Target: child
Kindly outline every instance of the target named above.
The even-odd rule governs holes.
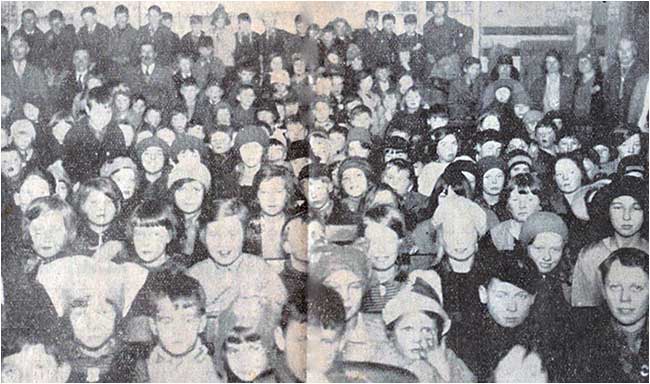
[[[173,82],[179,97],[180,97],[180,88],[182,83],[186,80],[191,78],[194,79],[192,71],[193,60],[190,53],[182,52],[177,55],[176,64],[177,70],[172,76],[172,80]]]
[[[276,346],[282,353],[277,362],[275,370],[276,376],[279,382],[306,382],[307,370],[307,307],[306,296],[303,292],[299,297],[295,297],[290,294],[288,302],[283,307],[279,325],[274,331],[274,337]],[[306,285],[301,291],[306,292]]]
[[[321,165],[315,164],[303,168],[300,173],[298,179],[303,193],[306,197],[310,215],[319,219],[324,223],[328,222],[333,211],[334,206],[334,202],[332,198],[333,186],[327,168]]]
[[[296,118],[287,118],[285,125],[286,127],[286,136],[287,140],[290,144],[294,142],[306,139],[308,132],[304,125],[302,121]]]
[[[260,256],[279,273],[284,266],[285,258],[282,249],[281,232],[286,220],[294,190],[293,179],[292,175],[288,169],[284,167],[264,165],[256,175],[252,184],[256,194],[255,206],[259,207],[259,213],[252,217],[246,228],[246,234],[244,242],[244,252]]]
[[[56,187],[54,179],[50,174],[42,172],[38,169],[34,169],[24,173],[16,191],[14,192],[13,197],[15,205],[20,208],[20,210],[23,214],[27,209],[30,203],[37,198],[52,195]]]
[[[280,306],[286,299],[286,291],[280,278],[263,259],[246,253],[242,253],[246,226],[248,222],[248,210],[240,201],[233,199],[220,199],[211,204],[213,212],[201,228],[200,240],[206,247],[210,257],[194,265],[187,271],[188,275],[198,280],[206,293],[206,307],[208,319],[207,340],[212,341],[216,340],[216,328],[219,315],[244,292],[253,293],[279,310]]]
[[[431,132],[436,129],[447,126],[449,122],[449,114],[446,106],[439,104],[435,104],[428,110],[427,117],[428,131]]]
[[[170,171],[167,181],[167,187],[170,199],[173,203],[178,217],[181,223],[178,237],[179,239],[177,252],[184,255],[187,265],[192,265],[208,256],[199,239],[200,223],[200,216],[206,206],[205,201],[209,201],[211,182],[211,176],[206,166],[195,160],[185,160],[177,163]]]
[[[241,161],[235,169],[237,181],[241,189],[241,196],[252,201],[253,192],[252,189],[254,178],[262,165],[262,160],[269,142],[269,136],[266,130],[258,126],[253,125],[246,127],[239,132],[235,138],[235,145]]]
[[[233,111],[232,122],[236,129],[240,129],[245,126],[253,124],[257,121],[255,108],[253,106],[256,99],[256,94],[252,85],[241,85],[239,88],[236,99],[238,103]]]
[[[168,171],[166,167],[169,155],[169,146],[161,139],[155,136],[144,139],[137,144],[135,148],[138,163],[144,173],[141,179],[141,184],[138,188],[142,195],[142,199],[162,199],[166,194],[166,176]]]
[[[159,128],[162,121],[162,113],[159,107],[152,105],[153,106],[148,106],[143,115],[143,125],[141,130],[147,130],[155,134]]]
[[[222,382],[217,374],[210,354],[207,348],[201,341],[200,336],[206,328],[205,297],[202,287],[196,279],[180,273],[165,273],[165,278],[152,285],[148,296],[151,310],[149,314],[152,319],[150,325],[157,342],[146,359],[138,361],[135,365],[141,368],[138,372],[138,382]]]
[[[140,199],[137,188],[140,184],[138,168],[130,157],[119,157],[106,161],[100,170],[100,176],[112,179],[118,187],[122,195],[123,202],[121,214],[121,219],[126,219],[138,203]]]
[[[313,105],[313,114],[314,120],[313,129],[319,129],[328,132],[333,128],[335,124],[331,119],[331,107],[327,99],[317,99]]]
[[[30,120],[24,119],[22,120],[17,120],[12,123],[10,129],[11,134],[10,135],[11,141],[21,154],[22,160],[25,167],[33,167],[39,165],[38,153],[34,150],[34,142],[36,138],[36,130],[33,123]]]
[[[476,154],[475,158],[477,162],[483,158],[491,156],[494,157],[500,157],[503,146],[503,136],[498,131],[490,130],[486,130],[477,133],[474,138],[474,147]]]
[[[370,158],[372,146],[372,141],[371,136],[369,131],[361,128],[351,128],[348,132],[346,150],[348,158],[353,157],[358,157],[366,159]]]
[[[286,167],[291,170],[290,164],[288,164],[286,160],[287,158],[288,149],[286,145],[286,139],[281,135],[281,139],[271,138],[269,142],[269,145],[266,156],[266,161],[270,164]]]
[[[197,97],[200,91],[200,88],[196,80],[192,77],[186,78],[181,81],[179,86],[180,104],[186,111],[188,121],[194,120],[195,114],[197,110]]]
[[[392,122],[398,126],[404,127],[412,138],[412,141],[416,141],[425,135],[427,124],[427,117],[425,112],[421,105],[422,101],[422,90],[416,87],[412,86],[406,90],[402,99],[404,106],[403,110],[400,111],[393,117]]]
[[[335,212],[331,215],[339,224],[357,224],[361,222],[364,212],[365,197],[373,186],[372,178],[372,171],[369,163],[364,159],[356,157],[345,159],[341,164],[338,171],[339,184],[341,187],[341,192],[340,199],[335,207]]]
[[[401,271],[398,262],[399,251],[402,241],[406,234],[406,229],[402,213],[395,208],[385,205],[381,205],[367,211],[364,217],[364,238],[369,242],[368,255],[372,269],[372,276],[369,287],[362,300],[361,311],[365,313],[380,313],[388,302],[399,292],[407,277],[405,271]]]
[[[369,131],[371,126],[373,123],[373,113],[371,109],[365,105],[360,105],[353,108],[350,113],[350,126],[353,128],[357,128],[364,129]]]
[[[212,37],[204,35],[198,39],[198,50],[199,56],[196,60],[192,69],[198,84],[201,89],[211,82],[216,82],[220,83],[223,79],[225,75],[225,68],[221,60],[213,54],[214,48],[214,42]]]
[[[178,136],[171,146],[171,161],[174,163],[179,163],[189,161],[204,163],[207,161],[208,155],[208,150],[202,139],[189,135],[184,135]]]
[[[224,182],[227,178],[226,175],[236,166],[237,160],[237,156],[233,148],[235,141],[233,138],[234,132],[232,128],[227,126],[218,126],[209,136],[209,146],[211,150],[208,160],[208,167],[211,171],[213,183],[212,188],[215,195],[220,196],[227,190]]]
[[[393,189],[398,196],[400,201],[400,208],[404,214],[407,229],[413,230],[416,224],[426,219],[425,214],[428,203],[428,199],[414,189],[416,186],[416,179],[415,172],[412,165],[407,161],[403,159],[393,159],[387,163],[381,177],[382,182],[385,183]]]
[[[119,188],[114,181],[109,178],[103,177],[94,178],[82,183],[74,195],[74,200],[76,208],[83,220],[79,228],[79,239],[84,250],[83,254],[89,255],[94,253],[98,249],[107,241],[116,240],[124,240],[123,229],[121,228],[117,219],[120,215],[123,202],[123,198]]]
[[[287,290],[289,300],[296,300],[304,297],[307,287],[309,263],[308,238],[308,216],[305,214],[300,214],[286,221],[282,229],[281,239],[284,252],[289,256],[285,262],[283,270],[279,274]]]
[[[196,61],[199,56],[198,43],[201,37],[205,36],[205,32],[202,30],[203,20],[202,16],[198,15],[191,15],[189,21],[191,30],[181,38],[180,43],[180,51],[185,54],[191,57],[192,61]]]
[[[330,163],[331,153],[331,149],[329,143],[329,138],[326,132],[319,130],[315,130],[310,133],[308,140],[310,149],[310,157],[313,163],[314,162],[326,165]]]
[[[449,128],[439,128],[433,131],[432,136],[432,141],[430,153],[433,159],[422,168],[418,177],[418,192],[426,196],[430,196],[438,179],[445,169],[457,156],[460,148],[460,145],[457,132]]]
[[[15,347],[2,358],[2,381],[8,383],[17,383],[56,382],[60,383],[67,382],[71,369],[70,365],[65,362],[59,360],[59,352],[53,342],[37,336],[23,339],[15,343]]]
[[[507,178],[505,162],[499,158],[488,156],[480,160],[477,164],[481,173],[476,184],[476,195],[475,202],[480,205],[487,215],[488,225],[488,230],[509,218],[503,203],[501,203],[501,196]]]
[[[171,127],[176,134],[185,134],[187,126],[188,120],[187,113],[184,108],[174,108],[171,113],[170,123]]]
[[[331,158],[331,162],[342,161],[346,157],[345,151],[347,140],[348,133],[348,129],[342,126],[337,125],[330,130],[328,134],[330,144]]]
[[[13,145],[6,146],[0,151],[1,161],[1,167],[3,179],[3,183],[9,184],[8,191],[12,193],[15,192],[21,179],[24,166],[22,157],[18,148]]]

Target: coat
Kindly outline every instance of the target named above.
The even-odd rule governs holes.
[[[443,57],[455,54],[462,55],[468,42],[472,41],[472,30],[455,19],[445,16],[445,20],[443,24],[439,26],[435,24],[433,16],[423,25],[423,35],[425,38],[425,45],[426,53],[434,56],[435,60],[439,60]]]
[[[560,75],[560,110],[571,110],[573,107],[573,102],[575,82],[571,77],[564,75]],[[544,110],[544,98],[546,90],[546,83],[547,79],[545,75],[536,79],[532,84],[530,88],[529,94],[532,104],[531,109],[542,111]]]
[[[129,85],[133,94],[143,93],[148,105],[155,105],[163,109],[175,100],[175,93],[172,78],[172,71],[160,62],[156,62],[152,75],[148,77],[144,74],[141,65],[133,66],[125,75],[123,81]]]
[[[605,95],[607,99],[607,110],[609,118],[614,124],[627,121],[632,94],[635,86],[638,80],[643,74],[648,74],[648,67],[637,58],[628,71],[622,82],[622,71],[619,63],[614,64],[608,71],[605,77]]]
[[[255,32],[251,32],[249,36],[244,37],[239,33],[235,34],[236,39],[234,53],[233,52],[234,63],[237,68],[250,66],[254,68],[255,71],[258,71],[260,67],[260,61],[259,61],[261,53],[260,48],[261,40],[260,35]]]
[[[125,69],[138,63],[139,59],[140,48],[138,44],[138,31],[128,23],[125,28],[121,29],[116,25],[110,30],[109,51],[112,64],[112,70],[115,76],[119,77]]]
[[[45,116],[49,106],[49,92],[46,78],[43,72],[37,67],[27,62],[24,72],[22,77],[19,77],[14,68],[13,61],[9,61],[2,66],[1,78],[2,82],[2,94],[6,96],[12,100],[12,106],[17,118],[23,118],[23,105],[26,103],[31,103],[40,109],[40,116]]]
[[[170,66],[175,62],[180,40],[176,34],[163,25],[159,25],[153,34],[150,31],[150,25],[148,24],[141,27],[138,31],[138,46],[146,42],[153,44],[155,50],[157,54],[157,60],[161,65]]]
[[[22,26],[12,34],[12,38],[17,35],[23,37],[27,42],[30,48],[30,51],[27,55],[27,61],[32,64],[42,69],[46,63],[44,54],[45,44],[45,34],[36,26],[31,34],[26,32]]]
[[[83,26],[78,33],[79,46],[88,50],[90,55],[91,61],[95,61],[97,70],[101,72],[106,70],[108,63],[109,47],[110,49],[109,42],[111,37],[111,33],[109,28],[101,23],[97,23],[93,31],[89,33],[87,26]]]
[[[73,54],[78,42],[75,30],[73,25],[67,24],[64,27],[59,35],[55,34],[52,29],[45,34],[44,45],[44,54],[43,59],[48,67],[51,67],[58,71],[69,70],[73,68],[72,62]]]

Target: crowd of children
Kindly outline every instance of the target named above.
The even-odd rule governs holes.
[[[648,382],[648,69],[633,37],[623,37],[617,45],[616,62],[602,73],[596,52],[586,49],[577,55],[576,73],[564,73],[561,54],[553,49],[545,54],[544,75],[525,88],[510,55],[499,56],[489,74],[482,74],[480,60],[467,54],[469,29],[448,16],[445,2],[436,2],[421,36],[416,15],[405,15],[403,34],[395,34],[396,16],[367,10],[364,27],[354,30],[342,16],[320,27],[303,15],[295,16],[295,34],[276,28],[274,15],[263,17],[264,33],[254,33],[250,14],[229,15],[221,4],[212,15],[206,32],[202,16],[191,16],[191,31],[180,38],[171,28],[171,15],[155,4],[147,10],[147,25],[133,28],[126,5],[115,6],[112,29],[101,23],[93,6],[81,9],[82,29],[65,24],[61,10],[48,13],[49,32],[40,31],[34,10],[23,10],[20,27],[11,37],[2,29],[2,380],[9,382],[374,382],[569,381]]]

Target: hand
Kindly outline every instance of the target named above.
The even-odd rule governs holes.
[[[542,365],[542,361],[539,355],[535,352],[531,352],[526,356],[526,349],[520,345],[515,345],[508,353],[498,364],[494,372],[495,382],[525,382],[546,383],[548,379],[547,375]]]
[[[447,356],[446,339],[444,338],[436,346],[432,338],[426,340],[427,345],[423,349],[423,358],[434,368],[441,377],[444,382],[450,382],[451,370]]]
[[[30,103],[25,103],[23,107],[23,111],[26,118],[34,122],[38,121],[38,119],[40,111],[37,107]]]

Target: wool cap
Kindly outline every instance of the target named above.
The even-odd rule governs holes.
[[[522,226],[520,234],[520,240],[522,244],[527,245],[533,241],[538,234],[546,232],[555,233],[561,236],[565,243],[568,239],[568,228],[562,218],[556,214],[551,212],[536,212],[529,216]]]
[[[200,162],[190,161],[178,163],[172,168],[168,176],[167,187],[169,190],[175,182],[181,180],[188,179],[197,181],[204,186],[205,190],[209,190],[211,183],[211,176],[207,167]]]
[[[169,156],[170,149],[165,141],[156,136],[151,136],[146,138],[139,141],[135,148],[136,153],[138,159],[141,159],[143,153],[150,147],[158,147],[162,149],[165,157]]]
[[[116,172],[124,168],[131,169],[137,174],[137,166],[131,158],[127,157],[118,157],[111,159],[107,160],[102,166],[100,170],[100,177],[109,177]]]
[[[630,155],[632,156],[627,156],[621,159],[617,168],[617,172],[620,176],[624,176],[632,172],[638,172],[644,175],[647,173],[648,166],[647,159],[640,155]]]
[[[314,256],[317,260],[313,267],[310,269],[310,273],[317,282],[322,282],[334,273],[340,271],[349,271],[360,278],[365,289],[369,283],[371,270],[369,261],[365,254],[359,249],[350,245],[342,246],[334,244],[329,244],[315,247],[313,251]]]
[[[197,151],[200,155],[202,159],[207,158],[207,147],[204,142],[200,139],[194,136],[185,134],[177,135],[171,147],[171,153],[175,159],[181,152],[188,150],[193,151],[191,150]]]
[[[371,136],[369,131],[365,129],[361,128],[353,128],[348,131],[347,142],[348,145],[354,141],[358,141],[370,145],[372,144]]]
[[[243,145],[248,143],[255,142],[266,148],[269,143],[269,135],[267,131],[263,128],[259,126],[253,125],[248,125],[242,129],[238,132],[235,138],[235,148],[239,149]]]
[[[368,180],[370,180],[372,173],[372,168],[367,160],[359,157],[351,157],[346,159],[340,164],[338,172],[338,176],[339,180],[341,180],[344,172],[349,169],[356,168],[362,170]]]
[[[501,170],[506,175],[506,163],[502,159],[492,156],[488,156],[483,158],[478,161],[477,165],[480,171],[481,175],[485,175],[489,170],[495,168]]]
[[[482,272],[483,276],[482,285],[487,286],[493,278],[514,285],[519,288],[524,290],[532,295],[536,294],[541,280],[541,275],[534,261],[527,257],[520,257],[511,253],[505,253],[496,256],[490,263],[486,263],[485,267]]]
[[[508,158],[507,167],[509,171],[515,166],[519,164],[526,164],[530,167],[532,167],[532,159],[530,155],[526,152],[522,150],[515,150],[510,153]]]

